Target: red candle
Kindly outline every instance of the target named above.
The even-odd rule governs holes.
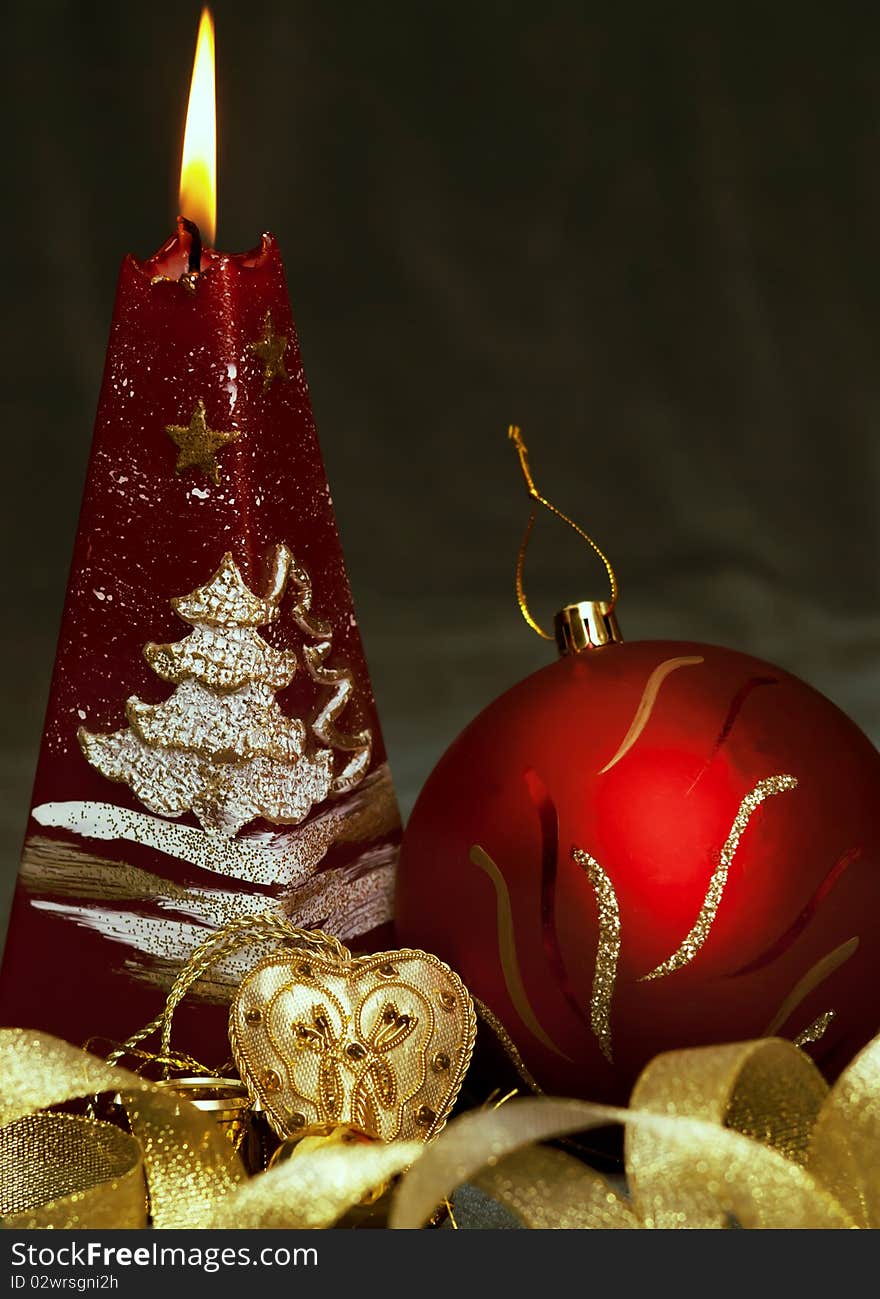
[[[278,247],[270,234],[249,254],[230,255],[202,247],[196,218],[208,227],[214,194],[188,189],[194,171],[210,178],[212,162],[188,159],[181,180],[187,220],[153,258],[123,262],[20,874],[0,984],[3,1020],[81,1041],[95,1034],[119,1040],[154,1015],[177,969],[208,931],[236,915],[275,907],[304,927],[325,927],[361,947],[389,918],[399,821],[317,437]],[[181,1041],[187,1051],[219,1062],[227,1053],[220,1004],[236,971],[228,969],[181,1018]],[[213,91],[213,75],[195,68],[190,112],[201,84]]]

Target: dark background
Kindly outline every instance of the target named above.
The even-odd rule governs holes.
[[[525,428],[539,485],[602,540],[621,576],[624,634],[716,641],[766,657],[806,677],[880,737],[877,501],[880,415],[880,11],[873,6],[346,3],[217,0],[220,143],[219,246],[241,250],[272,227],[283,249],[320,432],[390,753],[405,809],[447,742],[482,705],[552,654],[521,622],[512,594],[513,563],[526,508],[505,427],[512,418]],[[14,880],[120,260],[128,249],[147,256],[172,230],[182,125],[199,9],[197,3],[76,4],[44,1],[7,7],[4,19],[4,318],[2,774],[0,861],[5,901]],[[535,537],[529,584],[544,618],[565,601],[605,595],[603,571],[575,539],[549,520]]]

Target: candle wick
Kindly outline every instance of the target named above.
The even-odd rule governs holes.
[[[200,273],[201,267],[202,243],[200,231],[197,225],[187,217],[179,216],[179,226],[190,235],[190,248],[187,268],[189,273]]]
[[[190,293],[194,293],[197,279],[201,272],[202,242],[199,228],[193,221],[181,215],[178,218],[178,229],[181,236],[185,231],[190,237],[190,245],[188,257],[187,270],[180,278],[181,285]]]

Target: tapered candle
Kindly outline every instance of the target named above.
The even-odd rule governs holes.
[[[123,262],[20,874],[0,986],[4,1022],[40,1027],[79,1042],[96,1034],[119,1040],[153,1015],[178,968],[208,931],[234,916],[274,907],[305,928],[321,926],[363,946],[389,918],[399,821],[316,433],[278,246],[268,233],[251,253],[231,255],[212,249],[213,159],[184,157],[179,230],[152,258]],[[224,1058],[223,1015],[191,1010],[185,1038],[188,1052]],[[213,70],[198,61],[214,52],[208,21],[203,17],[186,140],[197,138],[192,115],[213,98]],[[222,1004],[236,971],[226,969],[201,991],[202,998]],[[213,118],[201,131],[213,153]]]

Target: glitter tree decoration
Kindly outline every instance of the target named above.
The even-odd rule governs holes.
[[[276,620],[288,578],[298,571],[287,546],[275,547],[273,575],[267,596],[254,595],[228,552],[208,584],[171,602],[174,609],[194,630],[180,642],[146,645],[143,653],[155,673],[177,687],[166,701],[150,705],[133,696],[126,702],[127,729],[99,735],[80,727],[78,739],[88,761],[106,777],[127,784],[151,812],[174,816],[192,810],[206,832],[231,837],[257,816],[276,823],[297,823],[332,791],[353,784],[352,761],[339,779],[334,779],[334,751],[328,742],[309,752],[305,722],[284,714],[273,695],[291,683],[297,667],[296,653],[271,647],[256,630]],[[313,679],[344,687],[349,677],[320,667],[330,644],[306,647],[307,662]],[[314,728],[320,739],[343,739],[326,731],[347,700],[347,691],[338,689]],[[344,746],[355,749],[355,764],[362,769],[369,757],[369,733],[363,733]],[[299,626],[314,634],[323,629],[308,622],[302,599],[297,610]],[[306,578],[299,587],[308,590]]]

